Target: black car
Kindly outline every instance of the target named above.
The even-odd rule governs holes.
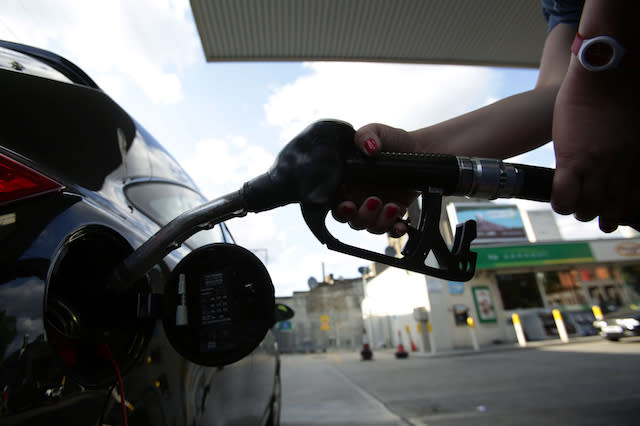
[[[192,362],[178,353],[166,326],[167,317],[178,323],[184,311],[175,307],[163,313],[164,302],[149,304],[144,300],[163,294],[178,265],[199,247],[211,245],[230,246],[235,242],[224,223],[198,233],[176,248],[126,291],[114,291],[107,286],[113,269],[126,257],[175,216],[206,201],[188,175],[158,142],[100,89],[81,69],[54,53],[9,42],[0,42],[0,254],[0,425],[115,425],[278,424],[280,400],[279,357],[272,333],[262,334],[243,358],[207,366]],[[269,300],[264,305],[274,307],[272,286]]]

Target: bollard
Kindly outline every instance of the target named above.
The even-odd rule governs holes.
[[[468,324],[472,342],[473,347],[474,351],[478,351],[479,347],[475,330],[475,326],[474,321],[472,317],[467,317],[467,324]]]
[[[569,339],[560,311],[558,309],[554,309],[552,312],[560,338],[564,343],[568,343]]]
[[[366,331],[367,330],[363,328],[363,336],[362,340],[363,342],[363,346],[361,352],[362,361],[363,360],[372,360],[373,354],[370,348],[369,341]]]
[[[512,316],[512,320],[514,327],[519,346],[524,347],[526,346],[527,342],[526,343],[526,338],[522,327],[519,316],[517,313],[513,313]]]
[[[437,350],[436,348],[436,344],[435,339],[433,335],[433,327],[431,321],[427,321],[426,323],[427,333],[429,341],[430,349],[432,354],[435,354]]]
[[[597,305],[593,305],[592,307],[592,311],[596,320],[601,321],[603,320],[603,314],[601,308]]]

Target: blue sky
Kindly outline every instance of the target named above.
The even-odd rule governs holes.
[[[171,152],[192,176],[207,197],[213,198],[238,189],[242,183],[266,170],[284,144],[310,123],[321,118],[338,118],[359,126],[376,121],[407,129],[423,127],[533,87],[537,76],[537,70],[476,68],[472,67],[347,63],[206,63],[187,0],[85,1],[4,0],[0,6],[0,38],[41,47],[62,55],[82,68]],[[232,220],[228,224],[240,244],[250,249],[256,249],[266,263],[279,296],[306,289],[310,275],[320,280],[323,262],[326,273],[347,277],[358,276],[357,268],[367,262],[327,250],[317,242],[305,226],[297,206],[288,206],[274,211]],[[594,222],[583,224],[570,217],[557,217],[565,238],[604,238]],[[338,238],[383,251],[387,238],[345,230],[345,225],[330,225]],[[554,167],[553,149],[548,145],[516,159],[521,162]],[[544,209],[549,205],[531,202],[522,204],[523,208]]]

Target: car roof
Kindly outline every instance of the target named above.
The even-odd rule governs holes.
[[[80,68],[68,60],[59,55],[49,51],[31,46],[4,40],[0,40],[0,47],[4,55],[9,58],[13,55],[13,60],[24,66],[20,61],[28,61],[32,67],[19,70],[24,72],[43,77],[56,79],[64,81],[58,77],[61,75],[73,83],[90,87],[95,89],[99,88],[95,82]],[[15,69],[14,65],[9,67]]]
[[[118,104],[99,88],[93,80],[77,66],[58,55],[44,50],[6,41],[0,41],[0,74],[4,85],[2,114],[3,130],[0,140],[2,149],[20,157],[22,161],[67,185],[78,185],[92,191],[99,191],[103,186],[106,178],[117,169],[122,169],[124,174],[119,179],[156,178],[174,182],[198,190],[192,179],[162,145],[158,142]]]

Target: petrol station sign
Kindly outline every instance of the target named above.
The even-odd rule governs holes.
[[[472,249],[478,253],[477,263],[476,265],[477,269],[493,269],[528,266],[573,263],[580,263],[593,262],[595,258],[589,243],[578,243],[540,244],[515,245],[487,247],[476,247]]]

